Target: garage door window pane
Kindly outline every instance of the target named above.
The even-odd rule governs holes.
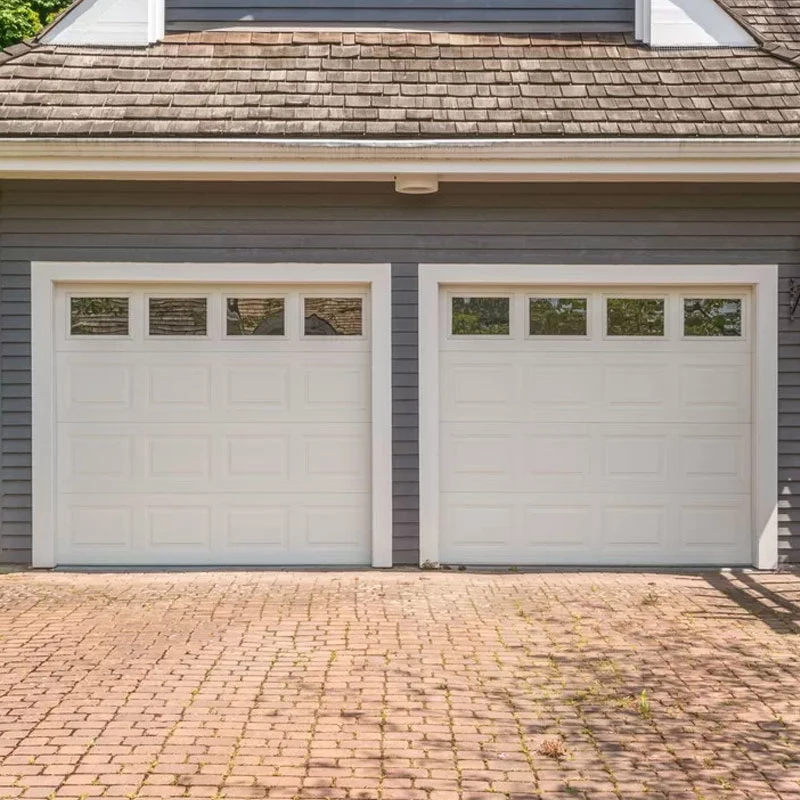
[[[207,300],[203,298],[149,298],[149,335],[154,336],[205,336],[207,332]]]
[[[126,336],[129,332],[129,298],[109,297],[71,297],[70,302],[70,333],[75,336]]]
[[[363,298],[358,297],[354,298],[329,297],[325,298],[304,298],[304,330],[306,336],[361,336],[363,332]]]
[[[587,336],[587,312],[588,302],[586,298],[538,298],[530,298],[529,305],[529,311],[530,323],[529,332],[531,336]]]
[[[684,335],[691,337],[740,337],[742,333],[742,303],[741,299],[693,298],[684,300]]]
[[[607,335],[612,336],[653,337],[665,336],[665,301],[661,299],[623,298],[609,298],[607,302]]]
[[[510,331],[510,299],[506,297],[454,297],[452,301],[452,335],[508,335]]]
[[[226,305],[226,331],[228,336],[241,336],[245,335],[260,336],[283,336],[285,331],[284,318],[284,300],[277,298],[227,298]]]

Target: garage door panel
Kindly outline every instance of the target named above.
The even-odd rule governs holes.
[[[498,491],[542,492],[567,490],[642,493],[750,492],[750,429],[748,425],[678,426],[673,424],[541,423],[490,422],[477,426],[472,423],[441,423],[441,486],[444,491],[467,492]]]
[[[59,564],[93,565],[118,564],[153,566],[165,565],[246,564],[362,564],[369,562],[371,518],[369,494],[286,493],[278,496],[217,493],[211,498],[194,494],[170,494],[143,496],[139,494],[105,496],[93,494],[60,495],[58,512],[61,521],[57,554]]]
[[[245,424],[190,425],[81,423],[61,425],[59,432],[59,490],[66,492],[136,492],[150,493],[236,491],[252,492],[289,491],[299,481],[308,492],[359,492],[370,482],[370,426],[364,423],[328,424],[299,423],[260,425],[256,433]]]
[[[315,327],[326,335],[303,336],[302,297],[314,287],[281,287],[288,315],[284,335],[224,335],[225,287],[203,287],[210,318],[207,337],[146,337],[141,322],[131,322],[129,337],[66,333],[66,322],[56,334],[57,562],[64,565],[365,564],[371,560],[371,404],[370,345],[366,338],[338,336],[333,325]],[[144,312],[147,289],[130,288],[131,308]],[[92,332],[91,308],[102,303],[86,303],[82,311],[85,329]],[[64,288],[56,295],[62,317],[71,297]],[[252,291],[269,296],[275,288]],[[336,290],[319,290],[320,298]]]
[[[751,403],[751,370],[748,358],[739,357],[734,360],[728,359],[712,361],[708,358],[694,359],[689,363],[682,365],[679,377],[679,382],[681,410],[686,420],[696,422],[749,422]]]
[[[283,421],[334,422],[362,421],[370,415],[371,380],[368,355],[362,352],[332,352],[327,358],[318,353],[299,353],[294,357],[275,353],[246,354],[247,360],[238,359],[235,365],[213,363],[211,354],[185,353],[178,359],[175,354],[147,354],[147,363],[142,363],[142,353],[121,353],[113,360],[71,352],[60,355],[57,375],[58,385],[64,387],[58,398],[58,422],[127,421],[133,416],[156,422],[216,422],[223,413],[238,421],[259,422]]]
[[[745,496],[684,495],[676,499],[673,494],[625,495],[545,493],[533,496],[513,493],[485,492],[478,495],[471,493],[442,493],[441,553],[444,563],[529,564],[689,564],[698,565],[727,563],[737,565],[748,563],[751,557],[749,539],[749,497]]]
[[[543,354],[533,349],[527,352],[481,354],[481,359],[467,353],[444,351],[441,356],[441,417],[443,421],[502,421],[671,422],[750,423],[750,360],[747,354],[722,354],[715,360],[686,351],[672,351],[658,357],[639,354],[596,353],[591,361],[584,354],[559,354],[555,364],[553,354]],[[664,358],[668,363],[653,363],[658,358]]]
[[[663,298],[667,320],[663,336],[605,335],[603,313],[607,296],[645,296],[633,286],[630,290],[572,287],[563,296],[586,296],[593,317],[586,337],[529,336],[524,322],[511,322],[508,335],[458,336],[444,330],[440,343],[440,467],[442,559],[468,563],[605,564],[749,564],[751,557],[751,403],[752,337],[683,336],[684,294],[680,289],[656,289],[651,293]],[[537,291],[523,288],[494,291],[511,297],[510,307],[518,312]],[[733,288],[732,294],[743,299],[745,321],[750,320],[746,293]],[[455,289],[443,291],[444,297],[463,294]]]

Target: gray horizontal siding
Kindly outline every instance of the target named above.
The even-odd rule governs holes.
[[[634,20],[634,0],[350,0],[250,0],[246,3],[217,0],[166,0],[166,23],[168,31],[192,31],[234,26],[331,25],[364,25],[421,28],[430,27],[493,31],[522,26],[527,31],[557,32],[574,31],[632,31]]]
[[[419,554],[419,435],[418,362],[418,268],[416,263],[397,263],[392,266],[392,298],[393,302],[392,335],[393,367],[392,371],[393,427],[393,487],[394,561],[399,564],[417,563]]]
[[[116,184],[6,183],[0,196],[0,477],[2,481],[0,561],[26,561],[30,554],[30,261],[35,260],[147,261],[380,262],[393,262],[393,391],[395,550],[398,563],[415,562],[418,554],[418,459],[416,281],[419,262],[654,264],[777,263],[781,265],[780,436],[779,487],[782,560],[800,562],[800,494],[793,493],[800,476],[800,321],[787,318],[789,278],[800,277],[800,201],[792,187],[704,186],[477,186],[444,184],[437,196],[398,197],[389,185]]]

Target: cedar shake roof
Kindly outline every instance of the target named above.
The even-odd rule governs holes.
[[[667,136],[694,137],[800,137],[800,0],[724,0],[728,7],[760,40],[759,48],[651,49],[622,34],[562,35],[420,33],[416,32],[212,31],[167,36],[163,42],[146,48],[108,48],[21,44],[0,55],[0,137],[367,137],[371,138]],[[778,23],[775,9],[786,11]]]
[[[764,44],[769,49],[775,46],[785,47],[794,52],[800,54],[800,0],[717,0],[732,16],[751,30]]]

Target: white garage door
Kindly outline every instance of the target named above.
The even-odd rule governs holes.
[[[164,288],[64,287],[56,293],[57,469],[57,560],[58,564],[149,565],[233,564],[365,564],[370,562],[370,361],[367,293],[334,287]]]
[[[710,289],[623,291],[616,289],[453,289],[441,292],[440,410],[441,414],[441,560],[449,563],[658,565],[751,564],[751,298],[740,290]]]

